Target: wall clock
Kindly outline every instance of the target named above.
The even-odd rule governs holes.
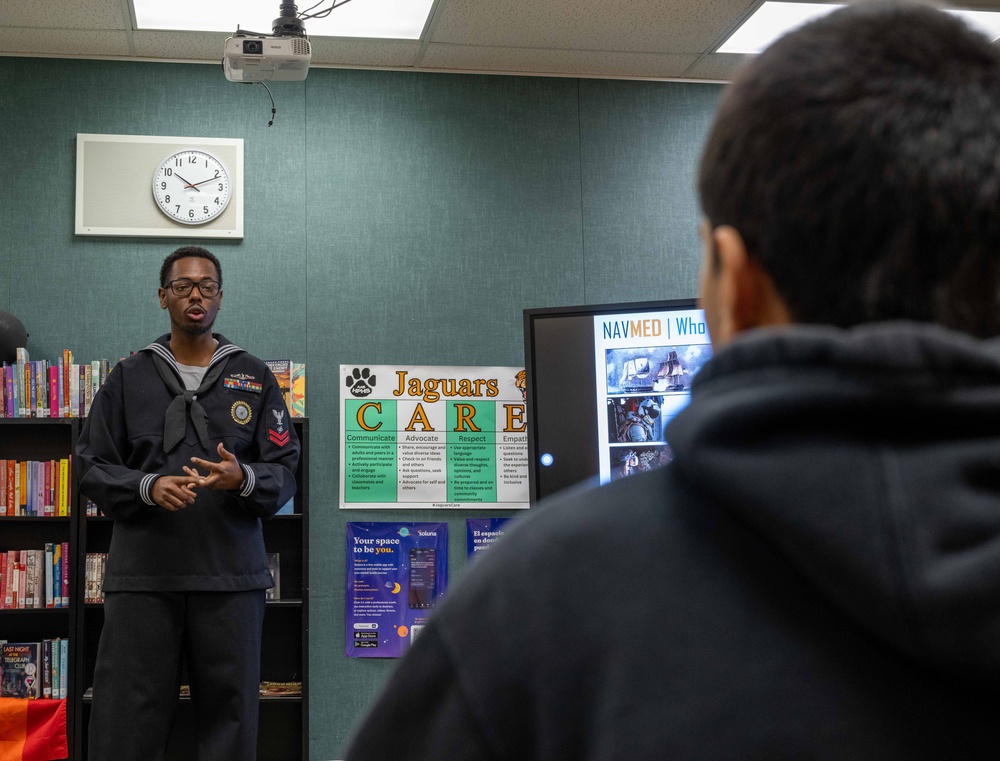
[[[188,225],[202,225],[216,218],[227,208],[231,195],[231,183],[228,170],[222,160],[208,151],[189,149],[172,153],[161,162],[154,174],[152,187],[154,200],[162,212],[174,221]]]
[[[79,133],[77,137],[75,234],[85,236],[132,236],[202,238],[242,238],[244,224],[243,189],[244,167],[244,140],[235,138],[178,137]]]

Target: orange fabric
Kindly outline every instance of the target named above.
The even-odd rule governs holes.
[[[0,698],[0,761],[52,761],[68,758],[68,745],[66,735],[66,700]]]

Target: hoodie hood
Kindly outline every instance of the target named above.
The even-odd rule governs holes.
[[[1000,341],[978,341],[928,324],[886,323],[845,330],[810,326],[752,331],[736,339],[706,364],[693,383],[692,402],[669,425],[666,436],[675,452],[674,474],[755,528],[768,541],[777,546],[836,606],[891,646],[950,675],[993,684],[1000,682]]]

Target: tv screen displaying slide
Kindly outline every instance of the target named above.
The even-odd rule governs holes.
[[[528,432],[530,497],[533,502],[581,482],[604,483],[667,464],[673,458],[665,426],[689,401],[691,380],[711,356],[711,347],[704,315],[693,300],[664,301],[524,310],[527,426]]]

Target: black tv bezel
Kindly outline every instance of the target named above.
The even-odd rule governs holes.
[[[534,507],[543,497],[538,494],[538,466],[537,431],[535,425],[535,354],[534,323],[536,319],[550,317],[591,317],[619,313],[651,311],[681,311],[701,308],[696,298],[611,303],[553,307],[529,308],[523,310],[523,317],[526,393],[525,393],[528,457],[529,504]]]

